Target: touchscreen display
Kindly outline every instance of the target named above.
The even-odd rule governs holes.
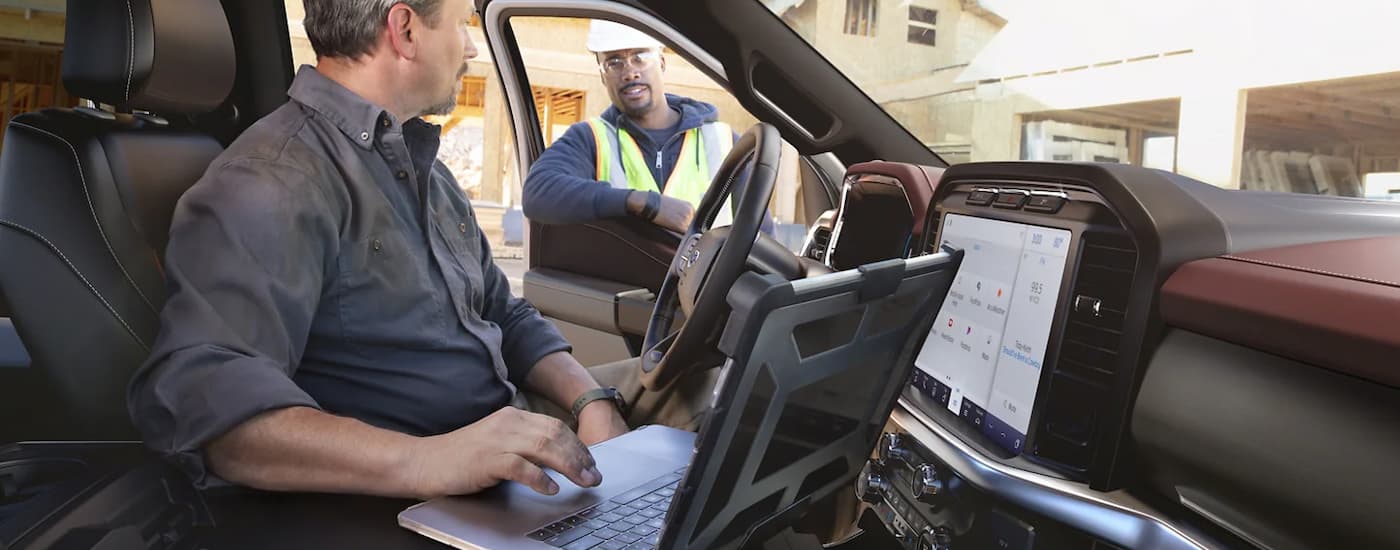
[[[966,256],[916,361],[915,386],[1009,451],[1022,452],[1039,383],[1071,238],[1069,231],[952,214],[945,217],[940,243],[963,249]]]

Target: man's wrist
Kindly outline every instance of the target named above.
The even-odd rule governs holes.
[[[616,388],[610,387],[606,388],[595,388],[581,393],[572,404],[571,413],[575,418],[582,420],[584,416],[583,411],[590,408],[595,408],[600,403],[605,404],[620,414],[624,413],[625,406],[621,394]]]
[[[630,190],[626,197],[626,205],[625,210],[628,215],[640,217],[645,209],[647,202],[647,197],[645,192],[634,190]]]
[[[654,191],[631,190],[627,196],[626,203],[626,212],[631,215],[647,221],[653,221],[659,215],[662,202],[662,195]]]
[[[577,418],[578,422],[582,424],[606,420],[610,420],[614,414],[621,416],[621,412],[610,400],[599,400],[586,404],[580,411]]]

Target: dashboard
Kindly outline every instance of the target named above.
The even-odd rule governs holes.
[[[1393,546],[1400,542],[1400,529],[1376,510],[1395,509],[1400,497],[1373,481],[1395,477],[1375,459],[1400,450],[1400,437],[1365,435],[1352,427],[1400,419],[1400,370],[1392,366],[1400,341],[1379,317],[1382,305],[1400,305],[1400,284],[1373,255],[1400,252],[1400,205],[1324,197],[1222,190],[1175,174],[1120,165],[1049,163],[977,163],[955,166],[940,175],[928,205],[913,204],[914,217],[924,222],[907,252],[961,249],[965,260],[916,357],[914,372],[877,451],[858,481],[857,492],[906,548],[1306,548],[1320,545]],[[1283,480],[1304,478],[1327,471],[1328,500]],[[1327,310],[1327,303],[1352,305],[1370,325]],[[826,260],[841,257],[842,238],[834,233],[827,244]],[[863,165],[848,172],[847,182],[865,179]],[[1283,339],[1249,330],[1251,326],[1274,328]],[[881,174],[926,172],[880,166]],[[1356,351],[1327,352],[1330,342]],[[1366,288],[1338,291],[1339,281]]]

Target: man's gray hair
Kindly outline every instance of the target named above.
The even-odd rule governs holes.
[[[391,8],[398,4],[405,4],[426,20],[430,26],[436,26],[443,0],[304,0],[305,15],[304,27],[317,57],[339,57],[355,59],[370,53],[378,37],[386,27],[387,16]]]

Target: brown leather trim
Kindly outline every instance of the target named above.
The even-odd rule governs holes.
[[[879,161],[871,161],[853,165],[847,169],[847,177],[858,177],[865,174],[875,174],[891,177],[899,180],[909,200],[914,219],[913,233],[915,242],[920,239],[925,225],[925,217],[929,209],[933,195],[944,171],[942,168],[902,163]]]
[[[1167,324],[1400,388],[1400,236],[1309,244],[1252,252],[1190,262],[1177,270],[1162,288],[1161,311]]]

